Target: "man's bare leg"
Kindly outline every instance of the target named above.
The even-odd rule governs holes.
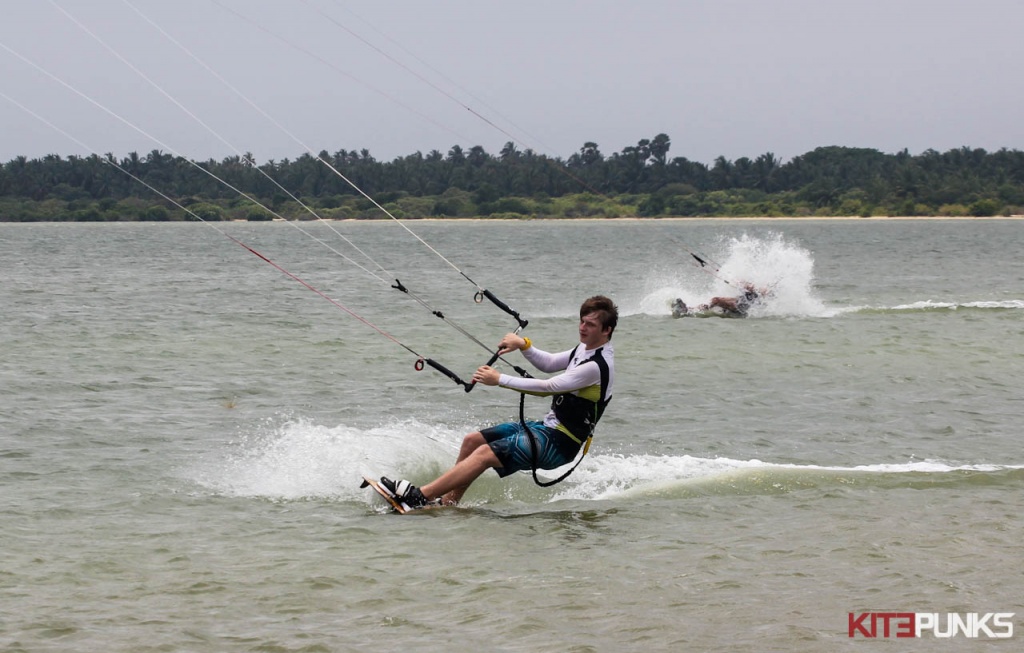
[[[472,482],[488,469],[500,466],[500,463],[480,432],[474,432],[464,438],[456,464],[438,478],[420,488],[424,495],[431,500],[440,497],[445,505],[457,504]]]

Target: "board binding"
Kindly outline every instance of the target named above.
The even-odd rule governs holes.
[[[414,509],[404,502],[382,485],[376,480],[364,475],[360,488],[372,487],[391,507],[396,512],[403,514],[410,512]]]

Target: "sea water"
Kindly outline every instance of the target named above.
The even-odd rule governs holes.
[[[1015,650],[1024,636],[1022,393],[1024,358],[1024,229],[1010,220],[690,220],[682,221],[406,222],[431,250],[394,222],[311,224],[0,224],[0,493],[0,651],[662,651]],[[567,482],[542,490],[524,473],[502,481],[489,472],[470,488],[461,507],[397,517],[359,483],[361,473],[428,481],[451,464],[464,433],[518,416],[518,395],[496,387],[464,390],[417,360],[430,357],[467,379],[514,321],[490,303],[473,297],[486,288],[520,312],[537,347],[557,351],[575,344],[578,304],[590,294],[608,294],[619,304],[616,393],[588,456]],[[1015,613],[1013,641],[971,637],[906,639],[850,637],[849,615],[867,612]],[[769,300],[744,319],[672,319],[669,303],[733,294],[745,280],[771,289]],[[279,270],[223,236],[229,235],[274,262]],[[543,415],[544,401],[530,398],[527,416]],[[391,288],[396,278],[420,300]]]

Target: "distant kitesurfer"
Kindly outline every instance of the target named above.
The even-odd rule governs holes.
[[[747,282],[742,285],[744,293],[736,297],[713,297],[710,301],[708,305],[702,305],[701,309],[704,310],[708,308],[722,308],[726,313],[740,317],[746,317],[750,309],[755,306],[763,303],[765,297],[768,293],[768,288],[757,289],[753,283]]]
[[[612,396],[614,376],[614,351],[610,341],[617,324],[618,311],[611,299],[600,295],[585,300],[579,310],[579,345],[559,353],[550,353],[534,347],[530,340],[513,333],[505,335],[497,348],[502,355],[519,350],[532,365],[543,372],[563,372],[548,379],[521,378],[504,374],[489,366],[482,366],[474,373],[473,382],[508,388],[524,394],[553,396],[551,408],[542,422],[530,421],[525,424],[533,436],[526,432],[521,422],[509,422],[481,429],[465,436],[455,465],[435,480],[418,488],[406,480],[394,481],[382,477],[381,483],[412,508],[431,504],[456,505],[472,482],[489,468],[494,468],[501,478],[522,470],[558,468],[571,462],[592,435],[595,426]]]
[[[680,298],[676,298],[671,305],[672,316],[678,318],[713,310],[720,309],[720,314],[730,317],[747,317],[749,310],[756,306],[763,305],[766,297],[770,295],[770,290],[766,288],[756,288],[753,283],[745,283],[742,285],[744,293],[736,297],[726,297],[722,296],[714,297],[708,303],[699,305],[694,308],[690,307]]]

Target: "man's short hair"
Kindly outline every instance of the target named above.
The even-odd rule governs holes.
[[[589,298],[583,302],[580,308],[580,318],[590,314],[597,314],[599,320],[603,329],[609,329],[609,340],[617,326],[618,308],[610,298],[602,295],[597,295]]]

